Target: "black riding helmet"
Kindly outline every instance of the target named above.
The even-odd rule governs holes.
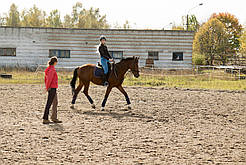
[[[101,37],[100,35],[100,41],[104,39],[106,42],[106,37],[102,35]]]

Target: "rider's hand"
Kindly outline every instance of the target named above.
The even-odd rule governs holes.
[[[113,59],[109,59],[110,63],[111,62],[115,61]]]

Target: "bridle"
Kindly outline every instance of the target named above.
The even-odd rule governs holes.
[[[134,74],[135,73],[139,73],[141,71],[134,69],[130,69],[130,71]]]

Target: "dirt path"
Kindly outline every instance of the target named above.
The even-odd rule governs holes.
[[[124,108],[125,101],[123,96],[115,88],[109,98],[107,105],[107,111],[103,112],[99,111],[105,88],[92,86],[90,92],[91,96],[95,101],[97,106],[97,110],[92,110],[83,94],[79,94],[76,110],[72,110],[68,107],[71,100],[71,92],[69,86],[59,86],[59,107],[58,114],[63,123],[59,124],[42,125],[41,120],[47,95],[43,93],[43,86],[35,85],[0,85],[0,164],[125,164],[234,164],[246,164],[246,93],[222,92],[216,91],[184,90],[176,89],[154,88],[126,87],[126,89],[133,103],[133,110],[127,112]]]

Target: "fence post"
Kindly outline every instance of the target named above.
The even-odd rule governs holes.
[[[240,79],[240,71],[241,69],[239,67],[239,81]]]

